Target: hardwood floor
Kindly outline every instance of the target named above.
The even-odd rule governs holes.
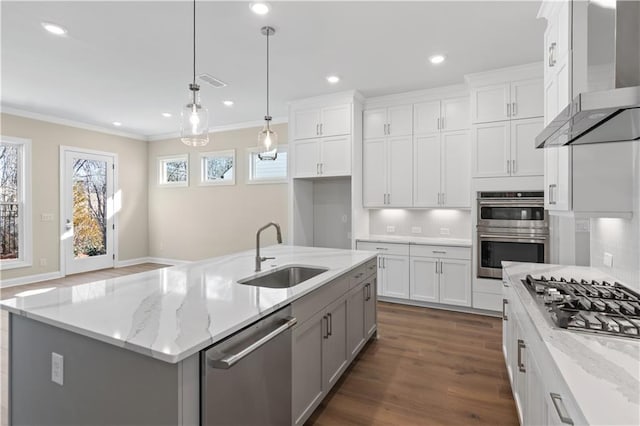
[[[501,349],[502,319],[380,302],[378,306],[378,339],[371,342],[364,348],[359,357],[308,421],[307,425],[403,425],[519,425]],[[68,286],[160,268],[166,265],[144,264],[125,268],[111,269],[70,276],[60,279],[0,290],[0,299],[9,298],[22,291],[55,286]],[[3,311],[1,315],[1,387],[2,401],[0,425],[7,425],[7,314]]]
[[[166,265],[151,263],[146,263],[127,267],[117,268],[112,268],[90,272],[71,275],[63,278],[31,284],[0,289],[0,299],[7,299],[13,297],[17,294],[25,291],[53,287],[65,287],[133,274],[166,267]],[[8,405],[8,315],[6,311],[0,311],[0,375],[1,379],[0,384],[0,425],[4,426],[8,425],[7,409]]]
[[[501,349],[502,319],[380,302],[378,307],[378,339],[371,342],[363,350],[356,361],[308,421],[308,425],[519,425]]]

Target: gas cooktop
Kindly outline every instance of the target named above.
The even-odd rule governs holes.
[[[614,283],[560,278],[547,277],[534,278],[529,274],[523,282],[541,307],[547,312],[554,324],[560,328],[640,339],[640,295],[617,282]]]

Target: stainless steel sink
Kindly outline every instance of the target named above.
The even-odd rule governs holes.
[[[324,268],[297,266],[288,266],[259,276],[245,279],[238,281],[241,284],[263,287],[274,288],[290,288],[310,279],[328,270],[328,268]]]

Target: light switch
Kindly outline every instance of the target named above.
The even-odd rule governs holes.
[[[42,213],[41,216],[41,221],[44,222],[49,222],[53,221],[53,214],[51,213]]]
[[[62,355],[52,352],[51,357],[51,379],[53,382],[63,386],[64,378],[64,358]]]

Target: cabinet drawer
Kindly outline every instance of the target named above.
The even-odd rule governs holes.
[[[487,293],[473,291],[473,307],[477,309],[481,309],[494,311],[498,312],[502,310],[502,303],[503,297],[502,295]]]
[[[392,255],[409,256],[409,244],[387,243],[369,242],[361,241],[357,241],[357,249],[359,250],[376,251],[383,255],[386,254]]]
[[[348,292],[350,279],[349,280],[350,272],[342,276],[297,300],[292,303],[292,316],[298,319],[298,324],[301,324],[318,312]]]
[[[499,295],[503,295],[503,284],[502,280],[495,280],[479,278],[474,281],[474,291]]]
[[[436,257],[436,258],[447,259],[447,258],[456,259],[470,260],[471,256],[471,249],[466,247],[435,246],[425,245],[411,245],[410,250],[411,256]]]
[[[377,259],[373,259],[365,264],[358,267],[352,271],[348,272],[349,280],[349,288],[352,289],[362,282],[366,280],[373,274],[377,273]]]

